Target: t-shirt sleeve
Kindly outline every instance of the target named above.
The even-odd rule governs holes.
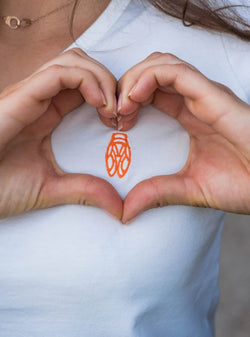
[[[250,42],[244,41],[236,37],[228,35],[225,35],[221,38],[223,39],[223,43],[227,57],[229,63],[233,73],[234,73],[235,79],[238,83],[245,95],[245,101],[250,105]]]

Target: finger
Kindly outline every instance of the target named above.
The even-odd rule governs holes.
[[[185,63],[184,61],[171,54],[168,53],[154,52],[141,62],[137,64],[126,72],[118,82],[118,91],[119,95],[118,106],[118,112],[123,115],[128,114],[135,110],[136,106],[135,102],[131,101],[129,97],[129,94],[136,83],[142,72],[149,67],[156,65],[169,64],[176,64]],[[149,103],[151,99],[147,98],[144,102],[140,102],[145,105]]]
[[[118,193],[113,186],[103,179],[91,175],[79,174],[65,174],[64,176],[58,177],[53,177],[46,183],[41,191],[34,208],[45,208],[65,204],[73,204],[95,206],[103,209],[116,218],[121,220],[122,212],[122,200]]]
[[[60,55],[56,58],[48,62],[39,69],[39,71],[43,70],[54,64],[65,66],[71,66],[80,68],[85,69],[91,72],[96,78],[102,91],[103,95],[103,99],[106,104],[98,108],[98,112],[102,114],[103,116],[108,118],[112,118],[114,113],[116,109],[116,99],[115,95],[116,89],[116,79],[114,76],[106,67],[96,60],[90,57],[83,51],[79,48],[73,48]]]
[[[136,111],[130,115],[126,115],[124,116],[118,115],[118,116],[111,119],[109,118],[107,118],[103,117],[100,113],[99,116],[100,119],[106,126],[117,129],[119,131],[127,131],[133,127],[136,123],[138,115],[138,111]]]
[[[175,175],[161,176],[154,177],[143,181],[136,185],[128,194],[125,199],[123,213],[122,222],[127,223],[144,211],[152,208],[161,207],[169,205],[185,205],[202,206],[207,207],[206,203],[203,199],[202,194],[192,182],[192,181],[177,174],[173,174]]]
[[[77,89],[82,95],[85,101],[89,104],[96,107],[103,107],[106,103],[102,90],[99,85],[98,80],[94,74],[88,70],[76,67],[70,67],[57,65],[53,65],[45,70],[31,77],[29,82],[22,88],[22,94],[26,94],[30,99],[30,103],[32,103],[32,97],[35,102],[34,103],[42,102],[55,97],[61,90],[68,89]],[[61,104],[60,111],[63,111],[63,104]],[[64,99],[63,103],[65,103]]]
[[[77,89],[64,89],[58,94],[53,98],[53,105],[60,111],[60,115],[63,116],[68,113],[68,112],[73,110],[80,106],[85,100],[82,93]],[[99,102],[100,97],[96,98]]]
[[[61,91],[57,96],[53,98],[53,104],[50,105],[44,114],[34,122],[24,129],[18,136],[27,138],[42,138],[51,133],[60,122],[62,118],[65,114],[81,105],[84,101],[82,94],[77,90],[66,89]]]
[[[139,112],[139,110],[137,110],[132,113],[128,115],[118,115],[117,120],[117,127],[118,131],[126,131],[132,128],[135,124],[137,120]]]
[[[149,67],[142,72],[135,85],[128,94],[131,99],[139,103],[146,100],[154,93],[156,89],[167,87],[174,88],[177,93],[186,97],[196,100],[203,98],[206,93],[203,89],[211,89],[211,85],[208,79],[206,78],[198,72],[190,68],[188,65],[182,63],[180,64],[171,64],[157,65]]]
[[[16,90],[9,91],[7,95],[3,94],[0,103],[0,143],[2,147],[7,143],[24,128],[39,118],[48,108],[53,101],[52,98],[65,89],[77,89],[89,104],[98,107],[103,105],[103,98],[97,81],[93,74],[88,71],[76,68],[54,65],[27,79],[18,84]],[[58,112],[62,115],[66,113],[63,101],[55,100]]]
[[[153,105],[158,109],[177,119],[180,124],[191,134],[195,136],[208,135],[214,133],[214,129],[213,129],[207,124],[202,122],[189,111],[186,106],[184,102],[184,97],[178,94],[165,92],[157,89],[154,94]]]
[[[250,133],[245,130],[250,130],[249,106],[228,90],[226,90],[221,86],[216,85],[202,74],[185,64],[176,64],[174,65],[165,65],[149,67],[141,74],[135,86],[129,94],[130,98],[138,103],[145,101],[159,88],[164,87],[171,87],[175,89],[177,93],[183,96],[185,104],[191,113],[200,121],[207,124],[217,132],[224,136],[230,142],[235,145],[249,158],[249,151],[246,144],[250,143]]]
[[[139,115],[137,115],[132,119],[131,119],[128,121],[120,121],[118,124],[118,128],[117,126],[118,131],[127,131],[131,129],[136,123],[137,121],[137,116]]]
[[[102,114],[98,113],[99,118],[102,122],[102,123],[108,127],[115,128],[117,128],[117,119],[116,117],[110,118],[104,117]]]

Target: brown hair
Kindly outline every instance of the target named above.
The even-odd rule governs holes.
[[[236,10],[247,11],[244,13],[250,13],[250,6],[235,3],[234,5],[226,5],[224,1],[221,1],[222,5],[215,7],[214,0],[177,0],[173,1],[165,0],[146,0],[148,1],[157,8],[169,15],[181,19],[185,26],[195,25],[223,32],[231,33],[243,39],[250,41],[250,26],[243,17],[238,14]]]
[[[237,13],[237,9],[245,10],[250,12],[250,6],[241,4],[227,5],[221,0],[224,5],[216,8],[211,4],[215,2],[213,0],[146,0],[154,6],[165,13],[174,17],[181,19],[184,25],[187,26],[196,25],[222,32],[225,32],[233,34],[245,40],[250,41],[250,24],[241,16]],[[79,0],[75,0],[70,23],[70,29],[71,35],[73,38],[73,25],[74,17]]]

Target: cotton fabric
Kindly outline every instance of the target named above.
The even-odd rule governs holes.
[[[84,206],[66,205],[43,210],[36,210],[0,221],[0,337],[84,337],[139,337],[214,337],[214,317],[219,295],[218,281],[220,245],[224,214],[218,210],[181,206],[170,206],[145,212],[139,216],[129,226],[124,226],[100,209]],[[233,37],[212,32],[194,26],[187,28],[182,25],[181,21],[165,15],[143,2],[132,0],[113,0],[96,22],[70,47],[77,46],[102,63],[119,79],[128,69],[155,51],[172,53],[197,67],[205,75],[228,86],[245,101],[250,100],[249,67],[249,45]],[[65,117],[52,136],[53,151],[60,166],[67,172],[88,173],[104,178],[114,186],[123,198],[140,181],[155,175],[170,174],[177,172],[184,166],[189,150],[189,137],[186,131],[172,118],[151,106],[141,109],[137,124],[127,133],[131,151],[131,164],[127,173],[123,178],[109,177],[105,164],[105,153],[112,135],[116,130],[108,128],[101,123],[94,108],[84,104]]]

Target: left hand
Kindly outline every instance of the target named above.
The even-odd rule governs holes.
[[[177,119],[180,124],[187,130],[190,136],[190,152],[186,163],[182,170],[172,175],[157,176],[143,181],[136,185],[128,194],[124,202],[124,208],[122,222],[126,223],[143,211],[155,207],[178,204],[214,208],[230,212],[250,214],[250,107],[231,92],[231,90],[219,83],[209,80],[196,69],[190,65],[170,54],[154,53],[145,60],[132,68],[120,79],[118,87],[120,94],[118,108],[121,116],[120,125],[120,130],[127,130],[135,124],[138,111],[142,105],[152,104],[157,108]]]

